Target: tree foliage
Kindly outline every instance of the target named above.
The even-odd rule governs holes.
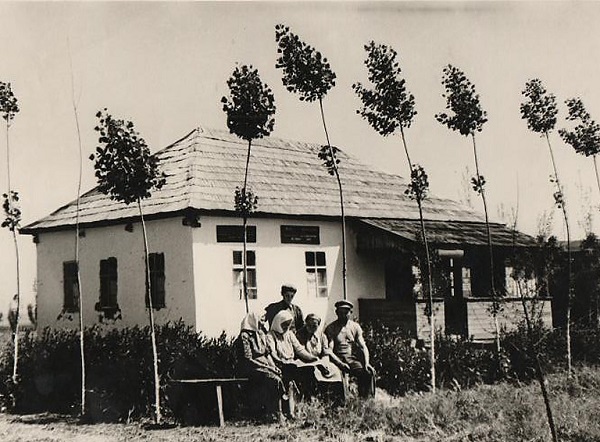
[[[15,115],[19,112],[19,108],[17,99],[13,92],[12,93],[11,83],[5,83],[0,81],[0,113],[2,113],[2,117],[9,123],[13,120]]]
[[[227,97],[222,97],[223,109],[227,116],[227,125],[231,133],[247,141],[269,135],[274,128],[275,100],[271,89],[266,84],[262,82],[257,69],[247,65],[237,66],[227,82],[231,94]]]
[[[411,179],[410,183],[404,193],[410,198],[420,202],[425,200],[428,194],[429,186],[428,176],[426,172],[422,166],[415,164],[411,171]]]
[[[19,207],[19,197],[18,192],[11,190],[10,195],[10,201],[7,193],[2,194],[3,200],[3,207],[5,219],[4,219],[0,227],[6,227],[12,232],[18,229],[20,224],[21,218],[21,211]]]
[[[323,57],[321,53],[311,46],[304,42],[285,25],[279,24],[275,27],[276,41],[278,45],[276,67],[283,70],[282,82],[288,91],[299,94],[301,101],[313,102],[324,97],[335,84],[336,75],[332,70],[327,58]]]
[[[600,125],[593,120],[587,111],[581,99],[577,98],[573,98],[565,101],[568,111],[567,120],[574,121],[576,124],[572,130],[564,129],[560,129],[559,133],[564,142],[572,146],[576,152],[588,156],[592,156],[600,153]]]
[[[355,112],[367,120],[374,129],[383,136],[391,135],[400,127],[409,127],[417,113],[415,109],[415,103],[414,96],[406,89],[406,82],[401,75],[402,71],[397,60],[397,52],[391,47],[371,41],[368,45],[363,46],[368,55],[364,62],[368,70],[368,78],[372,85],[372,89],[368,89],[359,82],[355,83],[352,87],[363,103],[363,107]]]
[[[446,91],[442,96],[446,99],[446,106],[450,113],[443,112],[435,115],[436,119],[442,124],[446,125],[449,129],[454,130],[465,136],[471,135],[482,130],[483,125],[487,122],[487,113],[481,107],[479,96],[476,92],[474,86],[461,70],[451,65],[447,65],[443,70],[443,76],[442,83]]]
[[[95,154],[90,155],[90,160],[94,161],[95,175],[98,180],[98,189],[103,193],[109,195],[111,199],[129,204],[138,200],[151,196],[151,189],[160,189],[165,183],[166,176],[159,170],[158,159],[152,155],[144,139],[140,137],[132,122],[113,118],[106,108],[96,114],[99,121],[95,129],[99,134],[98,145]]]
[[[522,92],[527,100],[520,105],[521,117],[526,120],[528,128],[533,131],[542,135],[554,129],[557,121],[557,116],[558,110],[555,96],[547,92],[540,79],[532,79],[527,82],[525,88]]]

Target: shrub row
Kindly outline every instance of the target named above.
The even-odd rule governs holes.
[[[566,366],[566,339],[564,331],[559,329],[549,330],[538,324],[533,329],[533,342],[535,351],[531,350],[525,327],[520,325],[516,330],[502,332],[501,342],[502,353],[498,359],[493,344],[476,344],[470,339],[444,336],[439,333],[436,337],[436,384],[443,388],[460,389],[483,383],[489,384],[504,380],[527,382],[535,378],[534,355],[537,353],[543,369],[548,373]],[[417,345],[404,331],[387,327],[379,323],[364,326],[371,355],[371,360],[378,374],[378,386],[394,396],[413,392],[428,391],[430,383],[429,354]],[[573,361],[584,364],[600,364],[600,329],[571,329]]]
[[[154,391],[149,327],[106,330],[100,327],[92,327],[85,332],[88,402],[88,413],[92,419],[116,421],[151,416]],[[46,329],[37,333],[29,332],[21,339],[19,366],[20,379],[16,387],[12,382],[12,345],[6,346],[0,355],[0,406],[19,412],[78,412],[80,405],[80,361],[78,332],[71,330],[56,330]],[[224,335],[209,339],[181,322],[160,327],[157,332],[164,414],[196,422],[200,416],[214,416],[214,400],[194,401],[196,395],[215,395],[213,390],[178,389],[168,382],[171,378],[199,377],[203,378],[230,377],[235,375],[236,357],[232,339]],[[467,339],[457,339],[441,336],[437,337],[436,354],[437,384],[445,389],[462,389],[478,384],[508,380],[529,381],[534,377],[533,360],[524,329],[519,328],[502,336],[503,354],[499,362],[492,346],[477,345]],[[377,369],[379,387],[394,395],[428,390],[430,381],[428,351],[419,347],[404,332],[378,324],[366,324],[365,331],[373,365]],[[559,330],[549,331],[539,326],[534,329],[534,343],[542,364],[548,372],[565,364],[565,334]],[[572,330],[573,360],[589,364],[600,364],[600,332],[596,330]],[[239,400],[228,400],[227,396],[237,394],[234,389],[224,389],[225,404],[231,407],[230,415],[240,411]],[[193,408],[198,406],[211,407],[206,409]]]
[[[86,376],[88,414],[94,420],[116,421],[152,415],[154,400],[153,365],[149,328],[138,327],[107,330],[100,327],[93,327],[85,330]],[[0,377],[4,382],[0,383],[0,407],[23,413],[48,411],[62,413],[77,412],[80,407],[81,381],[79,340],[78,331],[45,329],[37,333],[27,333],[20,339],[19,368],[19,381],[15,387],[12,382],[13,345],[6,346],[0,355]],[[166,415],[176,412],[191,402],[190,395],[205,392],[175,388],[167,381],[172,378],[196,377],[201,378],[230,377],[234,375],[236,353],[232,351],[232,340],[223,334],[218,338],[208,338],[182,323],[177,323],[157,328],[157,336],[159,356],[159,371],[164,409]],[[206,410],[196,410],[196,415],[214,415]],[[232,404],[236,401],[225,401]]]

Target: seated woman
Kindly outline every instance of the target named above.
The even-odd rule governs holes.
[[[239,357],[238,362],[238,372],[242,377],[249,377],[252,396],[249,402],[258,414],[264,413],[268,418],[279,418],[280,410],[280,399],[283,393],[281,371],[277,366],[271,356],[270,349],[267,345],[266,335],[262,329],[260,316],[255,313],[249,313],[243,320],[241,324],[241,330],[238,340]]]
[[[295,335],[290,329],[293,318],[289,311],[283,310],[276,314],[272,322],[271,327],[267,336],[267,344],[271,351],[272,356],[278,366],[282,371],[284,383],[288,383],[294,381],[299,384],[302,380],[302,374],[300,370],[302,363],[308,363],[315,362],[319,359],[307,351],[299,342]]]
[[[313,395],[318,392],[320,383],[321,390],[328,390],[333,384],[342,382],[342,374],[340,370],[331,360],[337,358],[330,350],[328,341],[326,335],[319,329],[321,322],[320,316],[311,313],[306,317],[304,326],[298,331],[297,336],[299,342],[309,353],[318,358],[318,362],[305,381],[307,395]]]

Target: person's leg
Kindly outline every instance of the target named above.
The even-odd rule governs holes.
[[[365,369],[363,365],[360,361],[354,359],[348,362],[350,366],[350,374],[357,379],[359,397],[363,398],[374,397],[375,393],[375,374]]]

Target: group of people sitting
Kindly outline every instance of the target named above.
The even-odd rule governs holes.
[[[301,397],[310,397],[322,391],[335,394],[339,402],[345,401],[345,374],[357,379],[359,396],[367,398],[375,395],[375,371],[370,364],[369,352],[360,325],[350,319],[353,303],[344,300],[335,303],[336,320],[321,330],[321,318],[312,313],[304,317],[300,308],[292,302],[297,289],[291,284],[284,284],[281,289],[282,301],[266,306],[265,314],[250,313],[243,319],[238,344],[240,352],[238,369],[240,375],[249,378],[255,394],[251,401],[265,413],[272,415],[279,413],[280,399],[287,400],[290,386],[298,391]]]

